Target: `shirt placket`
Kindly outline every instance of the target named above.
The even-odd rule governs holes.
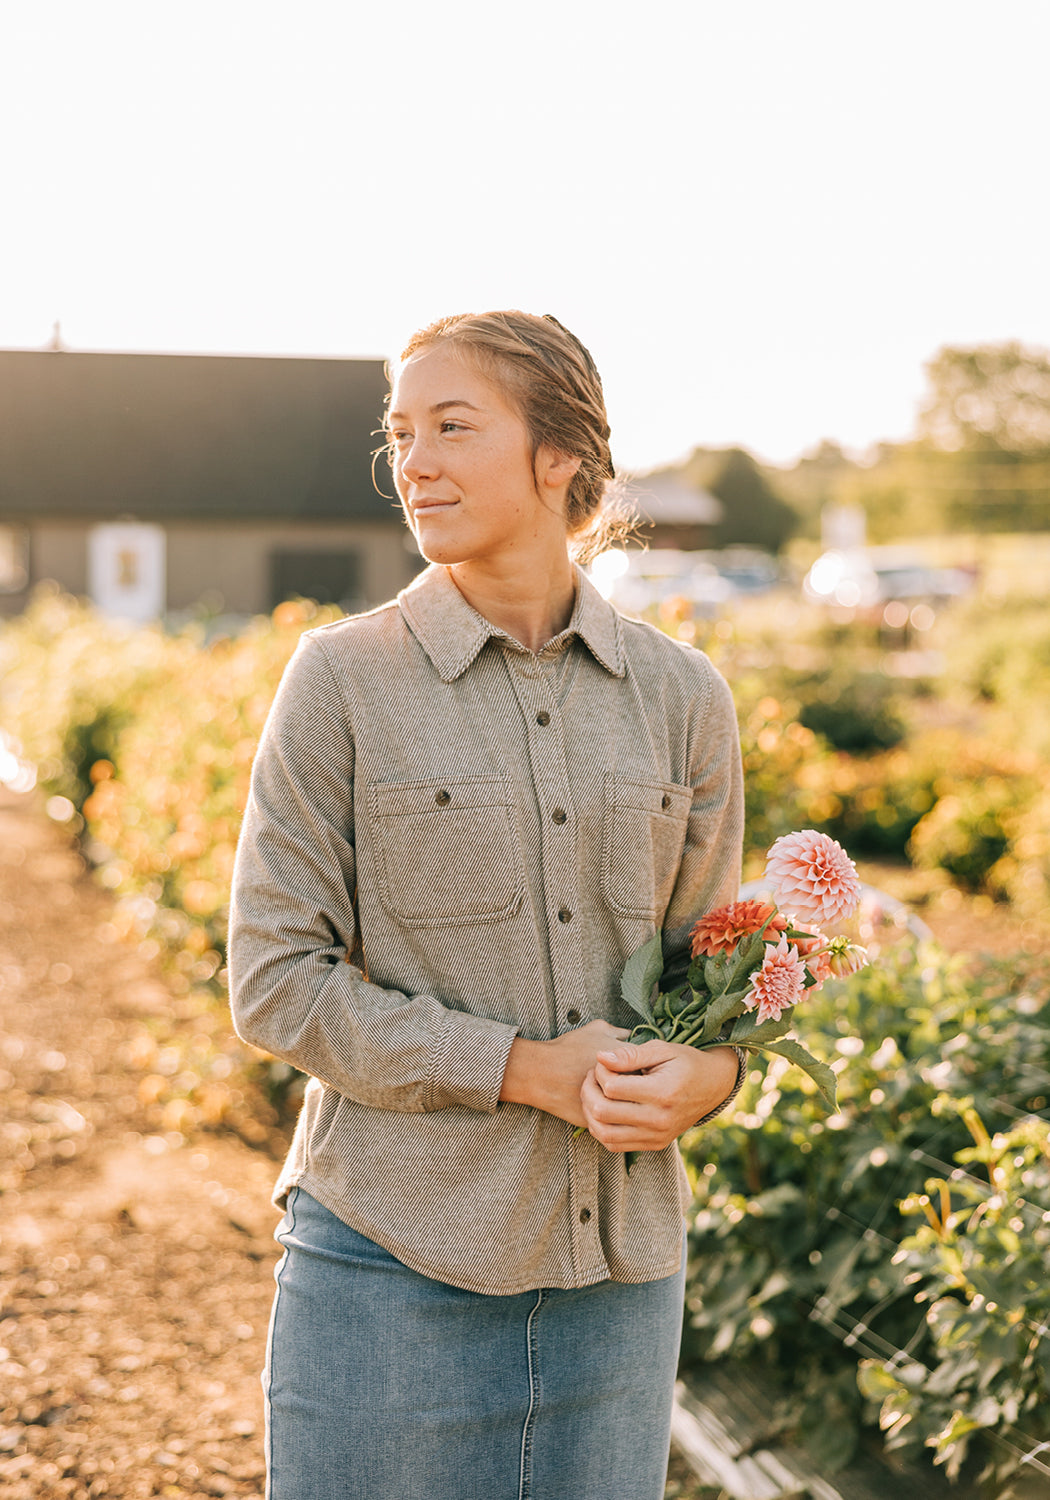
[[[552,1034],[560,1035],[589,1021],[579,907],[577,811],[570,790],[563,719],[551,682],[534,655],[506,648],[507,669],[527,725],[530,768],[541,821],[541,865],[544,911],[554,993],[555,1015],[552,1019]],[[569,1207],[574,1271],[578,1278],[591,1281],[597,1273],[608,1274],[599,1234],[598,1205],[598,1153],[602,1149],[588,1133],[577,1138],[571,1134],[568,1165]]]

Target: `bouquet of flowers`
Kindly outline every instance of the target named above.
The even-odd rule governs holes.
[[[768,852],[764,881],[780,903],[755,899],[739,900],[700,917],[691,930],[691,956],[664,967],[660,932],[630,956],[622,975],[621,992],[626,1003],[642,1018],[629,1039],[637,1044],[656,1039],[703,1048],[729,1043],[749,1051],[773,1053],[786,1057],[812,1077],[830,1111],[836,1108],[835,1074],[786,1033],[793,1029],[795,1005],[830,978],[850,976],[868,962],[865,950],[845,936],[826,936],[820,927],[836,925],[854,913],[862,895],[855,867],[842,846],[826,835],[808,829],[778,838]]]

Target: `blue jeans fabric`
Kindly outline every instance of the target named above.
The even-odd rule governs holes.
[[[542,1289],[503,1297],[463,1291],[419,1274],[345,1224],[301,1189],[294,1188],[276,1237],[285,1249],[279,1265],[266,1368],[268,1500],[663,1500],[684,1290],[684,1264],[676,1276],[631,1286],[606,1281],[580,1290]]]

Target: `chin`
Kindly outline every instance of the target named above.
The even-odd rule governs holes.
[[[448,566],[469,560],[469,552],[450,543],[417,536],[416,540],[420,553],[428,563]]]

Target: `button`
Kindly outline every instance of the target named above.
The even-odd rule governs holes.
[[[671,805],[671,795],[664,793],[661,800],[661,807],[666,811]]]
[[[561,808],[557,808],[551,813],[552,821],[556,824],[565,824],[567,817],[565,810]]]
[[[575,1026],[581,1021],[581,1014],[577,1009],[573,1008],[567,1012],[567,1020],[569,1024]]]
[[[446,790],[442,789],[437,792],[435,798],[435,802],[439,805],[444,806],[449,804],[451,800],[450,793]]]
[[[591,1217],[591,1211],[585,1207],[580,1210],[579,1217],[581,1224],[585,1224],[588,1223]]]
[[[546,711],[539,711],[536,716],[536,723],[545,727],[550,724],[550,714]]]
[[[563,907],[559,910],[558,915],[559,921],[566,924],[572,920],[573,912],[567,908]]]

